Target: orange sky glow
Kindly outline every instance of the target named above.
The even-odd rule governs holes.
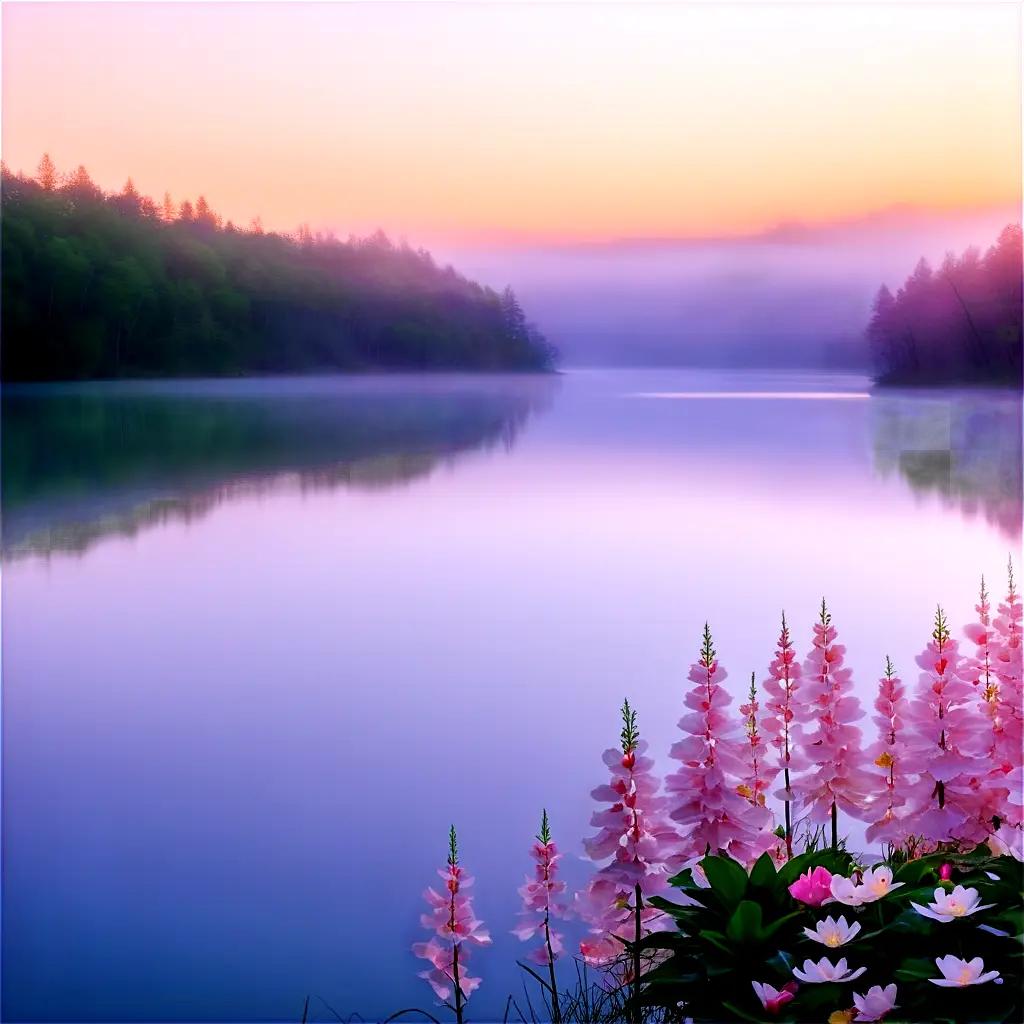
[[[82,162],[103,188],[119,188],[129,173],[143,193],[182,199],[204,194],[215,209],[244,226],[258,213],[267,227],[290,231],[302,222],[345,235],[381,228],[414,241],[563,241],[743,234],[788,221],[829,222],[904,203],[933,207],[971,207],[1020,202],[1020,8],[1017,4],[562,5],[444,4],[8,4],[3,7],[3,156],[10,168],[33,171],[43,150],[65,171]]]

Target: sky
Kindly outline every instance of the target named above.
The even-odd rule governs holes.
[[[270,229],[291,230],[303,222],[344,235],[382,229],[420,244],[529,245],[756,234],[782,222],[829,223],[905,204],[942,210],[1014,205],[1020,200],[1020,7],[1016,4],[685,5],[609,4],[7,4],[3,6],[3,156],[10,168],[32,171],[45,150],[63,170],[84,164],[103,188],[118,189],[129,174],[147,194],[185,199],[204,194],[217,211],[245,226],[257,213]]]

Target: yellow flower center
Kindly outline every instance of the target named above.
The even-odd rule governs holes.
[[[877,766],[885,768],[892,767],[895,762],[891,754],[887,752],[883,752],[874,762]]]
[[[824,940],[825,945],[832,948],[838,947],[842,944],[842,940],[838,931],[832,931],[827,933]]]
[[[959,917],[964,915],[965,911],[965,907],[958,902],[950,901],[947,905],[948,912],[953,916]]]
[[[964,968],[961,972],[957,980],[958,983],[961,987],[966,986],[971,984],[972,980],[971,972],[968,968]]]

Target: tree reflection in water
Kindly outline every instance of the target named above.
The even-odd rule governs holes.
[[[440,465],[473,450],[512,445],[529,417],[549,403],[557,378],[533,376],[309,378],[270,380],[149,382],[11,387],[3,398],[3,556],[82,552],[107,535],[131,535],[169,520],[192,521],[228,500],[285,490],[395,487],[428,475]]]
[[[1022,500],[1021,449],[1021,403],[1018,391],[980,389],[929,393],[915,392],[876,392],[871,401],[874,465],[883,478],[896,473],[918,496],[937,495],[941,501],[968,516],[981,515],[1011,539],[1021,535]]]

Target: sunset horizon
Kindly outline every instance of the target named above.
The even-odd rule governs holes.
[[[15,4],[4,5],[4,150],[7,166],[31,174],[44,151],[66,172],[82,164],[105,191],[118,192],[129,176],[144,195],[194,201],[198,195],[241,228],[258,216],[266,229],[291,232],[301,224],[343,236],[383,231],[422,244],[574,244],[638,238],[745,238],[789,224],[833,225],[905,206],[941,214],[1020,205],[1019,8],[977,4],[966,22],[958,5],[775,8],[765,5],[682,6],[451,5]]]

